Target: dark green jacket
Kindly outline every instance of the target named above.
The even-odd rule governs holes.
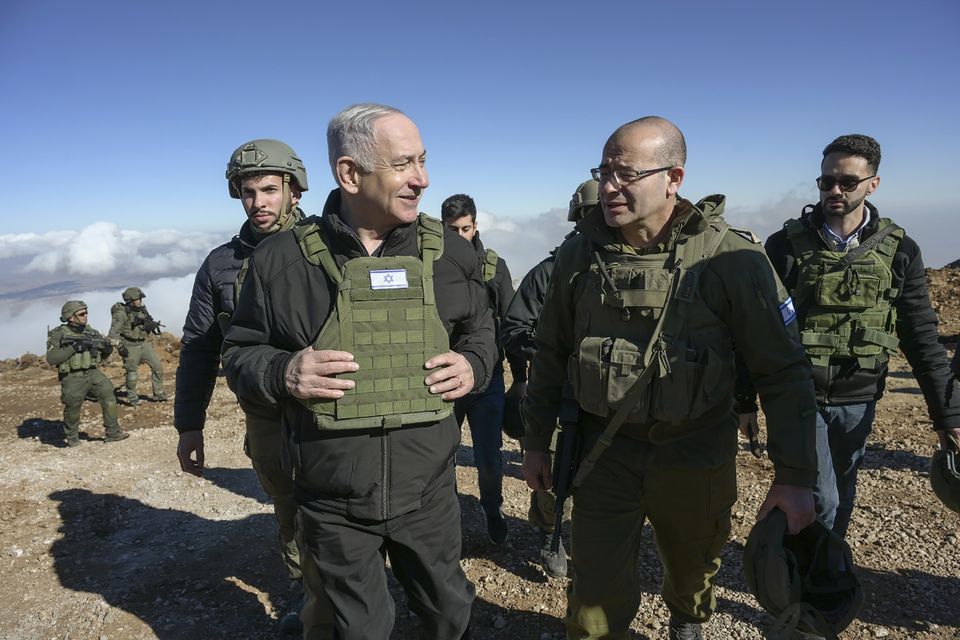
[[[787,297],[761,247],[738,232],[729,230],[701,273],[696,288],[696,304],[704,304],[728,334],[727,344],[741,353],[754,378],[768,419],[769,453],[776,467],[776,483],[813,487],[816,478],[815,429],[815,401],[810,368],[800,344],[795,321],[780,309]],[[580,349],[573,337],[583,330],[574,323],[590,310],[578,312],[578,300],[587,292],[601,286],[600,277],[590,269],[592,252],[601,248],[612,261],[617,254],[637,253],[605,224],[600,207],[592,209],[577,226],[579,233],[561,244],[537,327],[537,345],[524,407],[527,435],[522,441],[526,450],[546,452],[554,429],[569,357]],[[651,445],[650,459],[644,464],[697,468],[716,466],[732,459],[737,452],[737,424],[731,391],[708,415],[721,415],[689,436],[663,444]],[[670,235],[658,252],[670,252],[679,240],[704,232],[709,217],[722,213],[723,196],[713,196],[696,205],[680,199],[672,219]],[[626,424],[617,436],[643,441],[650,425]],[[581,412],[581,428],[601,431],[607,420]]]

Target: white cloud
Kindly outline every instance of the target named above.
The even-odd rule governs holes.
[[[22,275],[53,275],[66,279],[81,276],[159,276],[174,273],[181,275],[196,269],[208,251],[229,238],[229,233],[183,232],[172,230],[148,231],[122,230],[114,222],[96,222],[78,231],[59,231],[42,234],[12,234],[0,235],[0,258],[19,257],[24,265],[17,270]],[[17,274],[6,273],[7,279]]]

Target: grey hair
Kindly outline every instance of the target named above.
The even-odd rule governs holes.
[[[337,178],[337,159],[346,155],[353,159],[361,170],[369,172],[374,170],[375,156],[376,132],[374,126],[377,119],[394,114],[404,115],[403,112],[393,107],[374,103],[361,103],[348,106],[339,112],[328,124],[327,137],[329,160],[335,179]]]

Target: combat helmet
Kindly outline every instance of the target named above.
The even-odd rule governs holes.
[[[775,507],[766,517],[755,525],[748,537],[743,554],[743,572],[749,589],[763,608],[777,619],[769,633],[770,638],[789,638],[797,630],[833,639],[852,622],[864,603],[864,592],[853,570],[852,553],[843,538],[825,526],[819,519],[796,535],[787,535],[787,515]]]
[[[960,444],[949,432],[947,436],[948,444],[947,448],[936,451],[931,458],[930,477],[931,486],[935,494],[945,506],[956,512],[960,513]]]
[[[79,311],[88,308],[86,303],[80,300],[69,300],[62,306],[60,318],[61,322],[67,322],[75,314]]]
[[[137,287],[128,287],[123,291],[122,296],[124,303],[129,303],[133,301],[138,300],[145,298],[145,295],[141,289]]]
[[[238,179],[247,174],[269,172],[280,173],[294,181],[302,192],[306,192],[308,188],[306,170],[302,161],[291,147],[280,141],[271,139],[257,139],[246,143],[237,148],[229,158],[225,175],[231,197],[239,200]]]
[[[582,218],[586,210],[599,203],[599,182],[593,178],[580,184],[575,191],[570,201],[568,212],[568,221],[577,222]]]

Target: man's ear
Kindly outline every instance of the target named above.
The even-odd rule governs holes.
[[[685,169],[681,166],[675,166],[667,171],[668,182],[667,185],[667,195],[668,197],[677,195],[678,192],[685,176]]]
[[[348,156],[343,156],[337,159],[336,166],[336,178],[340,188],[349,193],[356,194],[359,189],[359,168],[355,160]]]

